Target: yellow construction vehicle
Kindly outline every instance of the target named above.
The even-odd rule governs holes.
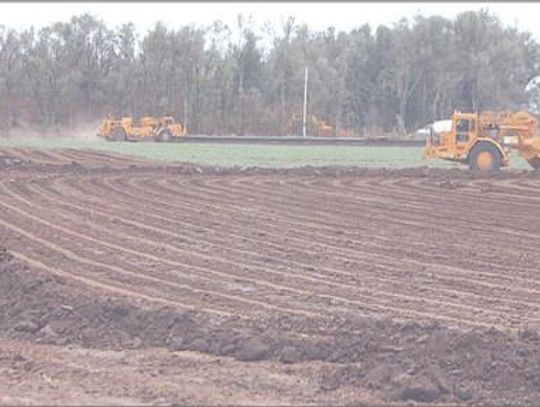
[[[306,119],[307,130],[310,136],[321,137],[352,137],[354,132],[344,129],[337,129],[322,119],[315,115],[308,115]],[[301,114],[294,113],[289,120],[289,128],[291,133],[297,135],[302,134],[303,119]]]
[[[176,138],[185,136],[187,133],[185,127],[178,123],[170,116],[158,117],[144,117],[135,123],[132,117],[124,117],[119,119],[109,116],[107,119],[103,120],[98,130],[97,135],[111,141],[129,141],[152,140],[160,142],[172,141]]]
[[[540,168],[540,136],[538,132],[538,120],[530,113],[522,111],[515,113],[508,111],[495,112],[487,111],[479,114],[455,112],[451,117],[451,129],[438,130],[431,126],[424,153],[424,158],[438,158],[468,164],[470,171],[493,172],[509,164],[509,155],[512,149],[516,149],[527,162],[535,169]]]

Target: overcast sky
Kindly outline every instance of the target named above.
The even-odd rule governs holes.
[[[261,26],[267,21],[278,26],[289,16],[295,16],[298,23],[306,22],[312,29],[322,29],[331,25],[340,30],[348,30],[366,23],[376,26],[380,24],[390,24],[404,17],[411,17],[420,12],[426,16],[437,14],[450,18],[463,11],[487,8],[499,16],[504,23],[533,33],[536,39],[540,41],[540,3],[477,3],[473,2],[455,3],[294,3],[142,3],[84,3],[0,3],[0,24],[17,29],[25,29],[31,26],[40,27],[58,21],[67,21],[71,16],[88,12],[103,19],[107,25],[111,28],[126,22],[133,22],[140,33],[144,33],[160,20],[172,28],[192,23],[204,25],[219,19],[232,27],[236,25],[237,14],[251,15],[256,25]]]

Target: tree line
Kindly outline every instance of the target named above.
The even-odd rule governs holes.
[[[0,126],[4,131],[22,126],[73,127],[78,123],[96,121],[108,114],[134,117],[169,114],[186,123],[190,133],[279,135],[290,133],[290,115],[302,112],[304,69],[309,68],[308,111],[340,129],[349,129],[360,135],[377,132],[406,133],[436,119],[448,117],[454,110],[469,111],[523,107],[527,100],[524,90],[527,83],[539,74],[540,47],[530,34],[504,24],[487,10],[463,13],[451,20],[440,16],[426,17],[420,16],[373,29],[367,24],[346,32],[330,28],[318,32],[290,18],[279,27],[266,26],[261,35],[250,20],[239,16],[237,26],[232,28],[218,21],[208,26],[190,25],[170,29],[160,23],[141,37],[132,23],[109,29],[99,18],[86,14],[42,28],[18,31],[0,25]]]

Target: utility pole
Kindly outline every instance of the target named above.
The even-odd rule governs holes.
[[[306,131],[307,111],[307,99],[308,79],[308,67],[305,67],[304,84],[304,91],[303,112],[303,137],[306,137]]]
[[[187,118],[188,112],[188,105],[187,98],[188,97],[184,96],[184,122],[183,124],[184,128],[187,128],[188,122],[188,116]]]

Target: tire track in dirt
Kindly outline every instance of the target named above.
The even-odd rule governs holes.
[[[341,302],[347,305],[358,305],[363,308],[366,307],[364,303],[325,293],[319,295],[321,300],[326,299],[336,302]],[[307,311],[299,311],[297,310],[291,311],[291,308],[285,308],[275,307],[269,304],[261,302],[257,302],[265,308],[276,309],[282,311],[291,312],[297,314],[303,314],[307,316],[312,316],[317,315]],[[403,312],[403,310],[393,307],[390,302],[379,306],[375,304],[369,304],[368,308],[373,308],[381,310],[394,310],[397,312]],[[435,315],[426,312],[422,312],[414,310],[408,310],[404,312],[408,317],[415,315],[422,318],[431,318]],[[287,286],[277,286],[278,288],[301,294],[312,295],[312,292],[298,289]],[[463,322],[458,318],[449,316],[444,319],[455,322]],[[79,237],[81,236],[76,234],[72,231],[63,228],[56,227],[65,233],[74,234]],[[342,289],[349,288],[347,285],[342,284],[332,283],[335,286],[337,286]],[[130,249],[122,248],[118,246],[112,246],[119,250],[130,250],[131,254],[136,254]],[[415,297],[408,296],[409,301],[414,301]],[[205,269],[204,272],[209,273],[213,273],[215,272]],[[162,259],[162,262],[170,262],[170,260]],[[141,256],[145,256],[144,252],[139,252]],[[96,240],[92,239],[95,244],[99,242]],[[31,218],[36,221],[38,221],[36,217]],[[103,245],[110,245],[105,243],[100,243]],[[302,276],[303,280],[308,277]],[[242,301],[249,301],[243,298]],[[291,297],[287,297],[290,302]],[[480,308],[476,311],[482,311]],[[49,226],[52,224],[45,223]],[[224,294],[220,294],[221,296],[225,296]],[[456,315],[460,315],[460,313],[456,313]],[[356,294],[358,297],[358,292]]]
[[[161,220],[165,223],[168,222],[180,225],[183,229],[183,233],[181,236],[177,234],[169,232],[164,228],[166,224],[160,225],[159,229],[149,227],[154,231],[160,232],[173,237],[186,237],[186,231],[185,226],[188,225],[193,227],[197,224],[189,224],[184,220],[180,222],[177,219],[173,220],[169,218],[161,217],[154,213],[150,215],[140,214],[143,216],[150,216],[153,218],[157,218]],[[344,276],[355,276],[355,273],[339,270],[322,268],[326,271],[329,271],[329,275],[334,274]],[[242,240],[243,235],[233,235],[229,233],[225,236],[229,239],[225,242],[218,242],[218,248],[230,241],[230,237],[239,238],[238,240]],[[272,246],[265,240],[249,237],[255,240],[253,241],[262,246],[266,244],[269,248]],[[247,251],[243,248],[241,249],[237,249],[237,244],[233,245],[236,249],[228,249],[233,250],[241,250],[242,254],[246,254],[253,255],[258,253],[251,251]],[[305,263],[294,262],[295,266],[305,267],[306,265],[311,266]],[[527,284],[533,284],[534,280],[526,280]],[[189,211],[189,208],[183,208],[181,212]],[[214,238],[216,235],[215,233],[209,236],[210,239]],[[81,187],[82,182],[77,182],[78,186]],[[281,261],[274,258],[274,263]],[[147,225],[139,224],[142,227],[148,227]],[[495,285],[488,286],[491,288],[497,287]],[[463,279],[463,281],[470,281],[470,279]],[[213,240],[204,240],[210,243]],[[307,253],[311,256],[314,252]],[[278,248],[279,250],[279,245],[273,245]],[[288,258],[287,261],[293,263]],[[363,263],[367,265],[367,262]],[[73,205],[72,207],[76,209]]]
[[[402,205],[395,204],[394,196],[392,199],[384,199],[384,193],[379,193],[377,197],[373,198],[371,203],[367,198],[359,197],[355,197],[359,203],[346,203],[340,202],[323,210],[319,205],[318,216],[335,217],[332,212],[338,212],[346,217],[352,216],[358,209],[360,203],[362,208],[370,206],[375,209],[379,209],[396,214],[402,213],[404,217],[417,221],[416,223],[393,219],[391,217],[391,222],[407,226],[414,226],[425,228],[432,223],[425,211],[429,206],[422,207],[423,210],[413,210],[408,204],[406,209],[401,209]],[[472,219],[466,219],[467,213],[466,211],[461,218],[452,217],[446,218],[442,215],[433,228],[454,231],[450,228],[460,228],[471,224]],[[493,228],[488,232],[502,232],[511,234],[514,236],[521,236],[524,234],[528,237],[537,239],[540,238],[540,234],[533,234],[529,232],[508,230],[488,222],[476,219],[479,226],[471,226],[474,232],[483,232],[485,227]],[[234,191],[250,193],[258,198],[263,198],[259,190],[267,189],[271,186],[266,185],[266,188],[253,188],[249,185],[240,184],[240,180],[235,180]],[[299,192],[302,197],[313,198],[313,199],[320,198],[320,195],[314,194],[310,189],[298,184],[293,187]],[[289,190],[280,189],[280,184],[271,184],[273,196],[267,199],[282,197],[280,191],[288,191],[281,193],[286,194]],[[216,190],[226,194],[224,186],[213,184],[207,186],[207,190]],[[328,226],[335,225],[341,227],[348,226],[341,217],[342,223],[336,225],[332,220],[327,223]],[[303,206],[307,210],[316,210],[318,209]],[[298,205],[293,205],[296,207],[304,205],[302,203]],[[310,202],[310,198],[305,201]],[[307,217],[304,221],[309,221]]]
[[[81,150],[77,149],[62,150],[62,156],[68,160],[77,162],[85,166],[97,167],[110,166],[118,168],[124,168],[134,166],[147,166],[156,165],[156,161],[148,160],[150,159],[141,158],[109,152],[105,154],[102,151],[89,149]],[[167,166],[168,162],[163,162],[163,166]]]
[[[223,292],[213,291],[207,289],[201,290],[189,285],[181,284],[175,282],[149,276],[142,271],[138,272],[133,272],[101,262],[97,262],[89,259],[39,237],[33,233],[1,220],[0,224],[6,228],[26,237],[28,239],[40,243],[53,251],[61,253],[71,261],[75,261],[105,269],[110,269],[113,273],[127,275],[132,278],[145,280],[160,284],[169,288],[181,289],[185,290],[184,296],[192,296],[193,293],[199,293],[225,299],[241,303],[244,305],[248,304],[260,306],[264,308],[308,316],[318,315],[305,311],[276,307],[269,303],[253,300],[243,297],[228,295]],[[39,218],[19,210],[12,206],[1,202],[0,205],[29,218],[34,222],[42,224],[66,234],[91,242],[97,245],[108,246],[117,250],[126,251],[136,256],[136,251],[128,248],[99,241],[91,237],[82,235],[69,229],[54,225]],[[139,255],[150,257],[151,255],[142,253]],[[178,296],[180,293],[174,292],[170,295]],[[174,263],[169,260],[160,260],[164,262]],[[179,265],[182,263],[174,262],[175,264]],[[143,287],[148,288],[148,286],[140,285]],[[130,280],[123,280],[124,283]],[[154,257],[155,261],[159,257]],[[205,305],[209,302],[205,300]],[[240,310],[244,307],[238,307]]]
[[[90,149],[51,149],[47,148],[43,149],[37,149],[18,147],[0,147],[0,155],[16,158],[22,160],[30,160],[33,164],[59,166],[72,164],[92,168],[110,167],[115,168],[126,168],[136,166],[155,166],[157,162],[148,159],[135,157],[111,152],[106,152]],[[169,165],[166,161],[159,164],[165,167]]]
[[[140,299],[151,302],[188,310],[201,310],[191,304],[188,304],[177,301],[169,300],[161,297],[151,296],[140,292],[128,290],[125,286],[116,286],[108,282],[105,284],[95,279],[89,278],[59,269],[55,267],[51,267],[26,255],[10,249],[10,253],[16,258],[24,262],[35,269],[45,271],[49,273],[73,280],[81,282],[90,287],[100,290],[108,291],[126,297]],[[232,316],[233,314],[221,311],[214,310],[210,308],[204,308],[203,310],[211,314]],[[6,227],[6,223],[0,221]]]
[[[207,269],[203,269],[205,270],[200,270],[204,273],[211,273],[216,274],[216,272],[212,272]],[[144,256],[150,256],[142,252],[138,250],[139,255]],[[137,253],[130,249],[129,253],[133,255],[136,255]],[[119,246],[114,246],[116,250],[122,250]],[[223,277],[226,275],[222,274],[219,274],[218,277]],[[271,273],[271,270],[262,270],[268,272],[266,273]],[[156,258],[152,256],[152,260],[156,261]],[[162,261],[168,262],[170,261],[166,259]],[[304,291],[294,290],[300,293]],[[30,205],[32,205],[27,201],[26,203]],[[174,263],[174,265],[179,265],[178,263]],[[96,243],[96,241],[94,238],[93,242]],[[67,228],[62,230],[67,231]],[[72,234],[74,233],[72,232],[67,232]],[[173,246],[171,249],[175,249]],[[183,253],[181,254],[185,254],[187,253]],[[99,242],[102,243],[103,245],[103,242]],[[291,290],[290,288],[287,289]],[[59,204],[59,202],[56,203]],[[34,220],[36,220],[35,217]],[[79,236],[81,235],[76,235]]]
[[[117,274],[121,274],[133,278],[163,284],[173,285],[177,289],[179,288],[191,291],[198,291],[190,287],[172,282],[168,282],[146,275],[132,272],[113,265],[89,259],[79,255],[74,252],[54,243],[47,239],[43,239],[34,233],[26,229],[17,226],[0,218],[0,223],[6,230],[10,230],[26,238],[28,243],[24,249],[31,252],[33,257],[38,257],[39,250],[31,246],[30,242],[34,242],[51,250],[42,256],[44,261],[52,261],[51,251],[59,254],[65,257],[69,262],[70,268],[73,268],[73,262],[83,264],[88,267],[96,268],[99,271],[85,274],[92,274],[92,278],[81,276],[80,273],[71,273],[56,270],[56,274],[63,275],[73,275],[73,279],[78,279],[82,281],[94,281],[97,285],[102,286],[106,285],[105,281],[110,282],[106,279],[99,279],[95,276],[102,270],[107,269]],[[172,301],[158,295],[150,297],[156,299],[161,299],[166,303],[176,305],[186,309],[195,309],[193,304],[176,301]],[[231,314],[224,312],[215,310],[210,307],[198,307],[210,313],[223,314]],[[132,280],[122,280],[123,285],[127,285]],[[131,284],[137,287],[145,287],[144,284]],[[24,256],[21,252],[13,252],[19,254],[19,257]],[[31,258],[26,255],[26,259]],[[36,260],[37,263],[43,264]],[[129,291],[135,293],[137,291]],[[143,293],[139,293],[143,297]],[[0,206],[4,204],[0,203]]]
[[[384,225],[386,220],[386,225],[387,224],[393,225],[397,223],[399,224],[392,216],[388,216],[387,219],[384,217],[375,218],[379,221],[379,223]],[[421,224],[417,225],[409,223],[404,226],[415,226],[419,228],[420,229],[424,229],[427,227],[426,224]],[[400,228],[396,229],[398,230],[392,230],[393,233],[398,233]],[[436,231],[440,233],[444,233],[444,228],[442,232],[440,230],[436,229]],[[376,217],[372,214],[370,214],[370,217],[372,218]],[[533,247],[537,247],[532,245],[531,250]],[[431,222],[426,223],[430,225]],[[375,208],[379,206],[377,205],[376,204]],[[493,242],[492,245],[493,247]]]
[[[503,242],[501,247],[497,247],[497,242],[490,243],[489,247],[496,249],[499,254],[503,256],[505,248],[507,253],[512,254],[512,251],[518,248],[523,251],[526,249],[530,249],[532,255],[534,255],[534,249],[537,245],[529,241],[533,239],[538,236],[529,234],[526,235],[529,239],[525,241],[521,240],[517,246],[513,247],[509,245],[507,241]],[[474,259],[467,258],[467,263],[471,262],[480,265],[478,258],[480,258],[484,255],[491,269],[492,259],[484,254],[490,254],[490,251],[482,249],[477,253],[475,253]],[[428,222],[439,225],[443,222],[436,219],[432,220],[427,216]],[[514,236],[523,237],[524,233],[515,233]],[[527,255],[527,262],[529,263],[534,259]],[[526,269],[526,264],[520,264],[520,268],[524,270]],[[536,267],[531,267],[528,269],[532,272],[536,271]],[[471,257],[466,252],[463,258]],[[478,240],[478,233],[473,237]],[[428,245],[429,240],[422,243]],[[538,260],[538,264],[540,264],[540,259],[537,255]],[[383,219],[381,219],[379,223],[383,223]],[[444,224],[439,227],[445,228]],[[467,236],[463,236],[463,238],[467,238]],[[452,245],[452,242],[447,243]]]
[[[429,209],[429,205],[438,204],[449,206],[453,204],[462,209],[462,219],[471,222],[479,220],[471,216],[480,202],[486,213],[490,212],[499,213],[501,205],[505,204],[514,195],[497,192],[505,188],[502,179],[495,189],[491,186],[487,194],[481,189],[486,185],[482,181],[470,182],[466,185],[459,186],[459,193],[454,196],[450,194],[444,196],[444,202],[436,190],[444,187],[432,185],[422,186],[419,181],[411,181],[405,184],[394,182],[384,188],[377,188],[368,184],[359,184],[353,181],[348,183],[341,182],[338,187],[340,191],[334,195],[341,197],[352,197],[348,192],[357,191],[358,193],[373,192],[381,196],[386,196],[393,200],[402,199],[407,197],[416,201],[415,206],[421,210]],[[506,220],[517,222],[516,230],[520,231],[519,226],[528,226],[518,214],[507,214]],[[455,213],[442,206],[437,214],[442,218]],[[530,208],[535,202],[526,202],[527,198],[514,204],[518,207]],[[306,188],[309,184],[299,185],[299,188]],[[428,211],[425,216],[432,216]],[[481,223],[486,226],[486,221]],[[406,205],[410,207],[410,201]],[[418,197],[422,197],[421,202]]]
[[[486,217],[478,216],[472,203],[466,203],[467,214],[457,222],[439,222],[441,231],[432,226],[435,217],[424,213],[435,205],[444,217],[453,213],[434,192],[439,192],[438,181],[424,178],[379,176],[343,177],[248,175],[182,175],[153,167],[126,177],[123,171],[67,177],[59,175],[15,189],[22,199],[27,198],[24,217],[37,211],[37,216],[24,219],[25,226],[50,217],[48,228],[61,225],[54,234],[68,234],[84,228],[88,218],[87,235],[71,235],[79,243],[57,240],[61,245],[90,259],[96,250],[102,263],[115,262],[141,275],[151,266],[160,279],[172,278],[190,288],[201,287],[219,292],[229,292],[226,284],[249,275],[256,277],[243,281],[259,287],[260,293],[271,296],[284,294],[313,309],[316,303],[329,301],[328,313],[359,307],[394,314],[407,309],[418,313],[429,304],[439,317],[457,318],[469,324],[476,321],[515,326],[526,320],[537,323],[539,282],[534,276],[537,258],[529,256],[512,267],[513,275],[501,260],[519,247],[525,251],[533,250],[540,236],[528,229],[515,231],[512,244],[495,241],[491,246],[498,254],[493,258],[482,253],[464,262],[443,253],[433,259],[438,249],[434,237],[438,236],[459,256],[466,257],[467,247],[451,237],[469,222],[476,222],[470,230],[475,233],[476,248],[487,244],[491,234],[507,233],[504,227],[494,227]],[[69,160],[107,166],[114,160],[97,152],[81,152],[68,150],[57,154]],[[461,195],[475,200],[474,184],[492,181],[460,180],[459,194],[446,194],[450,203]],[[507,198],[490,196],[485,202],[488,209],[498,207]],[[46,206],[70,189],[52,213]],[[175,276],[172,268],[192,269]],[[139,214],[161,201],[151,214]],[[409,200],[406,206],[397,203],[400,197]],[[245,299],[254,294],[243,293],[238,297]],[[91,191],[95,192],[103,195],[94,200]],[[518,219],[517,212],[511,212],[509,218]],[[259,225],[256,231],[249,231],[253,224]],[[89,247],[80,252],[84,240]],[[357,217],[359,205],[364,212]],[[19,154],[33,155],[30,150]]]
[[[380,239],[384,242],[388,243],[388,239],[386,238],[382,238],[384,239]],[[382,245],[379,245],[378,248],[384,249],[385,247],[386,246]],[[417,255],[422,254],[418,251],[417,251],[414,253],[417,257]],[[330,227],[327,229],[330,231],[335,230]],[[411,252],[408,252],[407,255],[411,255]],[[368,243],[371,245],[373,245],[373,243],[371,242]],[[346,236],[350,238],[352,236]],[[217,210],[217,207],[214,208]],[[373,238],[376,239],[376,238],[377,237]],[[338,245],[337,245],[335,246],[340,246]],[[185,198],[185,193],[184,196]],[[386,247],[387,248],[387,245]]]

